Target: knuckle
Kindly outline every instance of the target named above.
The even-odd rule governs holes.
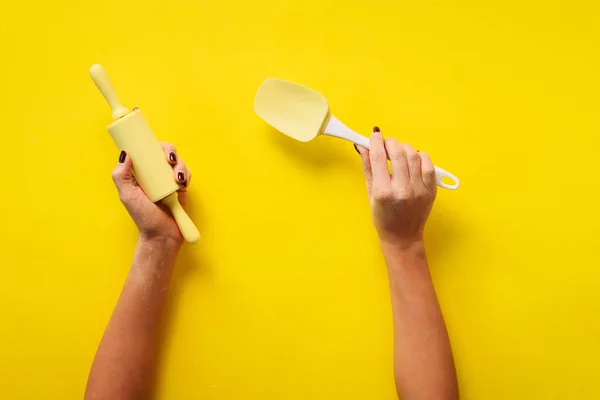
[[[407,164],[406,155],[403,153],[396,153],[391,157],[391,161],[395,164],[399,166],[403,166]]]
[[[393,195],[395,200],[399,202],[403,203],[413,198],[414,196],[413,188],[408,184],[406,183],[399,183],[394,187],[394,191]]]
[[[383,161],[386,157],[385,152],[383,151],[375,151],[377,152],[373,152],[371,156],[372,156],[374,160],[379,161]]]
[[[393,161],[398,161],[402,160],[405,156],[404,152],[402,150],[398,150],[393,152],[392,151],[391,158]]]
[[[118,180],[120,176],[120,172],[117,166],[116,168],[114,168],[111,174],[112,180],[116,183]]]
[[[400,202],[405,202],[413,198],[414,196],[412,192],[409,188],[402,188],[398,190],[397,195],[397,200],[402,201]]]
[[[422,201],[424,200],[428,200],[430,196],[428,192],[425,190],[421,190],[415,193],[415,198],[418,200]]]
[[[417,152],[416,151],[414,152],[410,152],[408,155],[408,160],[411,162],[416,163],[420,163],[421,159],[421,158]]]
[[[392,197],[392,192],[390,188],[384,187],[376,187],[374,188],[373,189],[373,196],[375,200],[380,201],[387,201],[391,199]]]
[[[435,178],[435,170],[433,166],[431,165],[427,165],[423,167],[422,172],[423,174],[429,178]]]

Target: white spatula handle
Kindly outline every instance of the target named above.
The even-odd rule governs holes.
[[[369,149],[370,147],[369,139],[353,131],[342,123],[335,117],[331,116],[329,121],[323,133],[323,134],[347,140],[356,144],[364,148]],[[439,167],[435,166],[436,180],[437,185],[443,188],[451,190],[456,190],[460,186],[460,182],[458,178],[449,172]],[[448,184],[442,181],[445,176],[455,182],[452,184]]]
[[[367,149],[369,149],[369,139],[355,132],[346,126],[334,116],[331,116],[329,121],[323,133],[323,134],[347,140]]]

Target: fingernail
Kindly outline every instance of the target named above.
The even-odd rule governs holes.
[[[132,111],[135,111],[140,109],[138,107],[134,107]]]
[[[184,181],[184,173],[180,171],[181,172],[178,172],[177,176],[179,181]]]
[[[183,181],[181,184],[181,186],[185,188],[186,186],[187,188],[187,181]]]
[[[124,162],[126,159],[127,153],[125,151],[121,151],[119,158],[119,163],[124,163]]]
[[[361,154],[356,144],[353,144],[353,145],[355,149],[358,154]]]
[[[377,126],[376,125],[373,129],[373,132],[378,132],[378,133],[380,132],[380,128]]]
[[[176,154],[174,152],[170,152],[169,155],[169,159],[171,162],[175,162],[177,161]]]

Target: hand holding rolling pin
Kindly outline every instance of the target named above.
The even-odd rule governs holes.
[[[113,170],[112,176],[122,202],[139,230],[140,239],[147,241],[157,239],[173,240],[177,245],[181,245],[184,239],[173,217],[167,207],[159,203],[153,203],[145,194],[133,175],[132,166],[132,160],[125,151],[121,151],[118,164]],[[178,191],[178,201],[186,212],[187,200],[187,188],[191,181],[192,174],[176,151],[175,147],[171,143],[162,142],[161,146],[165,154],[165,158],[173,169],[174,180],[181,187]]]
[[[120,164],[113,173],[121,198],[140,229],[140,234],[156,235],[161,233],[160,228],[157,232],[154,228],[164,227],[152,219],[167,221],[159,214],[151,212],[149,220],[143,213],[150,210],[149,202],[154,204],[155,211],[168,209],[180,232],[169,236],[175,239],[183,238],[190,243],[198,242],[200,234],[182,206],[185,202],[185,192],[183,192],[184,199],[178,199],[179,192],[189,184],[190,174],[183,162],[177,160],[176,152],[172,145],[159,143],[140,110],[135,107],[131,112],[121,104],[104,68],[97,64],[90,68],[91,77],[111,108],[114,121],[106,128],[120,151]],[[136,192],[126,192],[141,202],[128,204],[123,201],[124,187],[132,191],[130,182],[138,182]]]

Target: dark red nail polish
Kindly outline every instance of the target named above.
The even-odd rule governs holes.
[[[376,126],[373,128],[373,132],[380,132],[380,128],[377,126]]]
[[[182,172],[178,172],[177,177],[179,181],[184,181],[184,173]]]
[[[170,152],[169,155],[169,159],[171,162],[175,162],[177,161],[176,154],[174,152]]]
[[[361,154],[356,144],[353,144],[354,147],[356,151],[359,155]]]
[[[181,184],[181,186],[185,188],[186,186],[187,188],[187,181],[183,181]]]
[[[127,153],[125,151],[121,151],[119,158],[119,163],[124,163],[124,162],[126,159]]]

